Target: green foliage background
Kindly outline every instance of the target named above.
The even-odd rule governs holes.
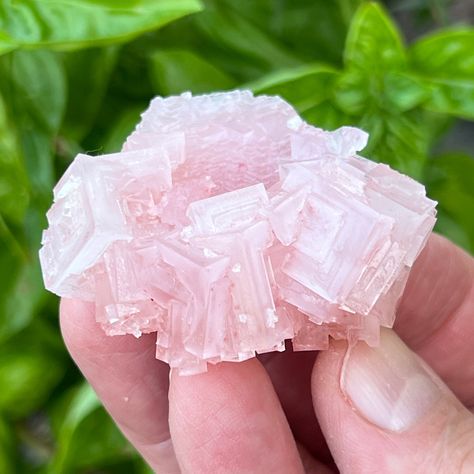
[[[185,90],[205,92],[246,86],[259,93],[278,94],[291,101],[307,121],[330,130],[346,123],[361,126],[372,134],[365,155],[387,163],[425,183],[432,198],[439,200],[439,221],[437,229],[473,253],[474,247],[474,159],[462,150],[462,139],[455,149],[446,149],[446,137],[461,124],[474,119],[474,29],[466,25],[452,25],[446,20],[449,2],[430,0],[390,2],[384,5],[358,0],[30,0],[20,1],[0,0],[0,473],[144,473],[150,471],[122,438],[69,358],[61,340],[57,319],[58,300],[44,291],[37,256],[53,185],[77,152],[116,152],[152,96],[180,93]],[[414,24],[431,32],[407,43],[392,16],[408,14]]]

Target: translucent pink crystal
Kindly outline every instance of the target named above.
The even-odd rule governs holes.
[[[205,371],[208,363],[244,360],[263,352],[285,349],[285,339],[292,339],[294,350],[326,349],[329,337],[366,341],[369,345],[377,345],[380,327],[393,325],[396,306],[414,262],[435,223],[435,202],[427,198],[422,185],[382,164],[375,163],[356,155],[367,144],[367,133],[347,126],[330,133],[304,123],[289,104],[277,97],[254,96],[246,90],[192,97],[188,92],[176,97],[154,99],[120,153],[94,157],[79,154],[54,189],[54,203],[48,214],[49,228],[45,231],[40,256],[46,287],[58,295],[96,302],[96,318],[108,335],[157,333],[157,356],[185,375]]]

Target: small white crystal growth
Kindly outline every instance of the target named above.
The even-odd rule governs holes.
[[[424,186],[382,164],[378,164],[356,155],[366,146],[368,135],[363,131],[349,126],[330,132],[307,125],[291,106],[278,97],[254,96],[247,90],[192,97],[189,92],[175,97],[154,99],[120,153],[96,157],[78,155],[54,189],[54,203],[47,215],[50,226],[44,233],[40,258],[46,287],[58,295],[96,302],[96,318],[108,335],[157,333],[157,357],[186,374],[205,372],[208,363],[245,360],[259,353],[285,349],[284,341],[292,338],[294,350],[326,349],[329,337],[366,341],[369,345],[377,345],[380,326],[392,327],[397,303],[408,277],[409,271],[435,223],[435,202],[426,197]]]

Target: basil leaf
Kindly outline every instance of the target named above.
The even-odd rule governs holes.
[[[60,49],[74,49],[129,40],[147,31],[156,29],[180,17],[201,10],[201,3],[197,0],[96,0],[92,1],[82,0],[27,0],[19,2],[8,0],[0,0],[0,32],[6,41],[19,47],[52,47]]]
[[[344,54],[344,60],[346,67],[362,70],[371,75],[380,74],[388,70],[404,67],[406,63],[406,57],[400,34],[396,26],[380,4],[373,2],[368,2],[359,7],[351,23],[346,42]]]
[[[47,51],[15,51],[0,61],[1,87],[4,97],[8,98],[7,103],[10,115],[15,118],[15,125],[21,146],[32,190],[43,199],[48,199],[54,180],[53,157],[54,139],[61,123],[66,101],[66,82],[62,62],[54,53]]]
[[[469,28],[443,30],[427,36],[416,42],[409,50],[409,57],[412,68],[416,71],[431,90],[426,106],[434,111],[472,119],[474,118],[474,29]]]
[[[403,112],[410,110],[424,103],[429,98],[430,92],[428,87],[418,78],[412,74],[404,72],[390,71],[384,75],[384,99],[386,100],[384,107],[389,110]]]
[[[318,127],[329,130],[333,130],[345,125],[349,125],[354,123],[353,119],[347,115],[334,105],[332,101],[326,100],[317,105],[306,110],[302,114],[303,118],[310,123]]]
[[[446,29],[433,33],[422,38],[413,44],[409,49],[409,59],[412,67],[423,73],[428,77],[443,77],[447,79],[472,79],[474,72],[474,28],[459,28],[457,29]]]
[[[427,128],[424,124],[424,113],[418,110],[399,115],[369,111],[359,122],[359,126],[370,133],[368,148],[362,153],[374,160],[386,163],[394,168],[420,181],[427,157],[430,140],[430,136]]]

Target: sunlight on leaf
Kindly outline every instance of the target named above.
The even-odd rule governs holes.
[[[82,421],[101,405],[96,395],[90,386],[84,382],[69,394],[65,394],[69,397],[60,408],[60,412],[55,415],[59,418],[57,432],[58,448],[52,461],[51,474],[56,473],[60,473],[67,460],[70,449],[72,449],[71,442],[76,431]]]
[[[48,46],[60,49],[74,49],[129,40],[143,33],[160,27],[183,16],[201,10],[201,3],[197,0],[136,0],[132,2],[111,0],[90,1],[84,0],[27,0],[20,2],[12,2],[8,0],[0,0],[0,31],[12,44],[27,48]]]
[[[404,66],[406,59],[403,45],[398,29],[381,5],[375,2],[369,2],[362,5],[356,13],[352,21],[347,38],[344,55],[345,66],[358,69],[362,69],[371,74]]]
[[[427,106],[436,112],[445,113],[467,118],[474,119],[474,28],[469,28],[442,30],[426,36],[418,41],[410,48],[409,53],[410,62],[413,68],[431,90]]]

